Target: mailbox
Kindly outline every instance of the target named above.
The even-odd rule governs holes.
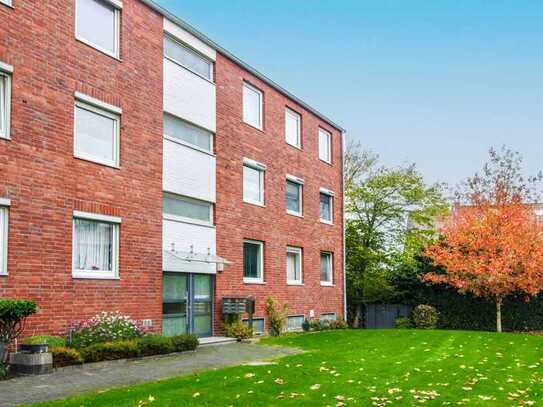
[[[247,312],[247,303],[246,298],[235,298],[229,297],[231,298],[222,298],[222,313],[226,315],[233,314],[243,314]]]

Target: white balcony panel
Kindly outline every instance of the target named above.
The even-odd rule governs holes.
[[[211,202],[215,202],[216,196],[216,160],[214,156],[199,151],[167,139],[163,140],[163,190],[169,192]]]
[[[214,84],[169,60],[164,57],[164,109],[165,111],[204,128],[214,132],[216,131],[216,89]]]
[[[165,31],[174,37],[188,45],[205,56],[214,61],[216,60],[216,51],[200,40],[174,23],[164,17],[164,31]]]

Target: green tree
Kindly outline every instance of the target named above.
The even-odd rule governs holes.
[[[354,325],[360,325],[363,304],[392,300],[397,293],[394,282],[399,272],[413,269],[404,265],[415,262],[415,258],[427,241],[435,236],[435,219],[444,215],[448,211],[448,206],[442,195],[443,185],[439,184],[428,186],[413,165],[394,168],[386,168],[378,165],[378,157],[363,150],[359,144],[348,144],[345,187],[347,223],[346,227],[347,293]]]

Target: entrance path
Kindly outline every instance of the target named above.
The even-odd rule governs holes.
[[[196,351],[156,357],[95,363],[81,366],[73,366],[59,369],[48,375],[20,377],[5,381],[0,381],[0,406],[12,406],[24,403],[30,403],[65,398],[78,395],[90,391],[103,390],[124,385],[130,385],[177,376],[185,375],[207,369],[213,369],[276,358],[301,352],[300,350],[282,347],[267,346],[250,343],[231,343],[219,345],[199,347]]]

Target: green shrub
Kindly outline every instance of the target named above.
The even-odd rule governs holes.
[[[8,345],[22,333],[24,326],[24,322],[27,317],[37,312],[38,308],[35,302],[26,300],[0,299],[0,343]],[[0,355],[0,363],[6,360],[8,346],[2,347],[3,351]]]
[[[183,334],[181,335],[174,336],[170,338],[172,342],[176,352],[181,352],[185,351],[194,350],[198,347],[199,343],[198,339],[196,335],[190,334]]]
[[[323,325],[322,325],[320,320],[317,318],[318,319],[313,319],[310,321],[309,322],[309,330],[312,331],[319,331],[323,330]]]
[[[268,297],[266,304],[266,312],[270,324],[270,328],[269,332],[271,336],[279,336],[282,334],[287,318],[287,312],[288,308],[287,303],[283,305],[282,309],[277,309],[277,305],[275,301],[272,297]]]
[[[347,323],[342,319],[337,319],[329,322],[329,329],[335,329],[333,330],[340,329],[347,329],[348,327]]]
[[[143,330],[136,322],[129,317],[117,312],[103,312],[90,319],[77,323],[71,328],[69,345],[76,348],[83,348],[94,344],[135,339],[143,335]]]
[[[412,314],[412,318],[416,328],[423,329],[435,329],[437,326],[439,315],[437,311],[433,306],[421,304],[415,307]]]
[[[251,328],[247,325],[243,324],[237,315],[233,318],[232,318],[223,324],[223,329],[226,337],[234,337],[239,341],[251,338],[253,336],[253,332]]]
[[[136,340],[125,340],[121,341],[94,344],[80,350],[81,355],[86,363],[119,359],[136,357],[140,355],[140,349]]]
[[[304,322],[302,324],[302,328],[304,332],[306,332],[310,331],[310,322],[306,319],[304,319]]]
[[[79,351],[75,349],[63,346],[53,346],[48,350],[52,353],[53,361],[53,367],[57,368],[66,366],[82,364],[83,363],[83,359]]]
[[[407,317],[401,316],[395,319],[395,328],[400,329],[404,329],[411,328],[412,326],[412,324],[409,318]]]
[[[145,335],[135,341],[137,346],[139,355],[142,356],[150,356],[155,355],[172,353],[176,351],[173,342],[171,338],[159,335]]]
[[[33,336],[25,338],[23,342],[26,345],[37,345],[46,344],[50,347],[63,347],[67,344],[64,338],[56,336],[39,335],[37,336]]]

